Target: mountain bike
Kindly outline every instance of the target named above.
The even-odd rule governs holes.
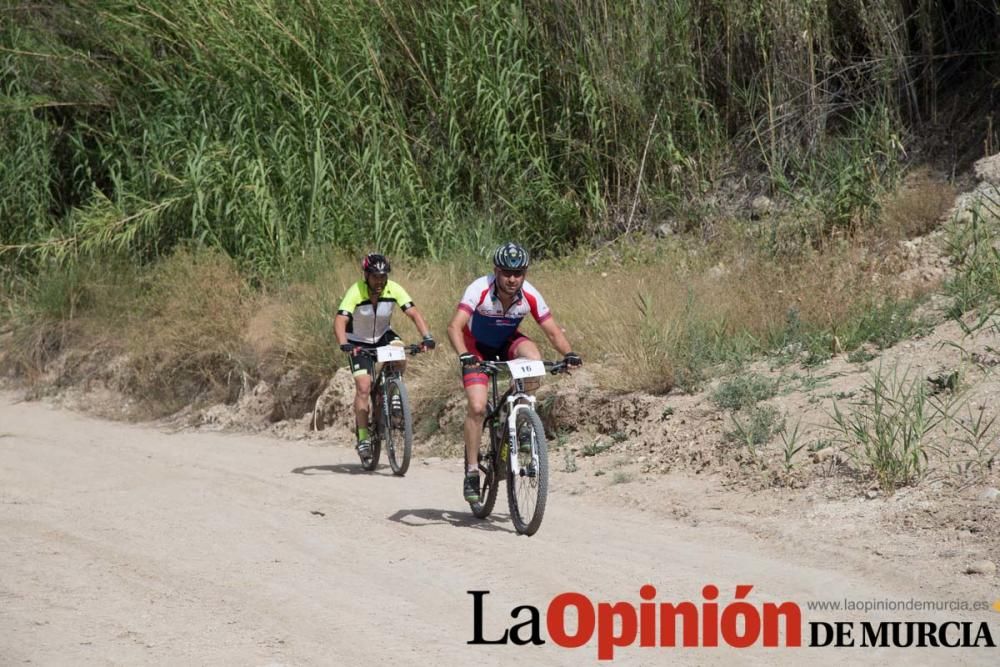
[[[362,460],[362,468],[371,472],[377,468],[383,443],[394,475],[401,476],[406,474],[411,460],[413,421],[407,390],[400,371],[396,363],[404,359],[406,354],[415,355],[422,351],[420,345],[397,346],[387,345],[372,349],[362,349],[358,352],[381,364],[371,388],[369,403],[371,452],[370,456]]]
[[[522,359],[506,362],[481,361],[479,367],[489,377],[489,395],[483,429],[488,432],[488,438],[484,438],[478,454],[478,465],[481,476],[480,501],[470,504],[473,514],[478,518],[486,518],[493,510],[497,497],[500,480],[506,479],[509,510],[516,531],[520,534],[533,535],[540,527],[546,506],[548,479],[547,444],[541,420],[535,409],[536,398],[525,391],[523,380],[566,371],[566,362],[547,362]],[[503,371],[511,374],[511,386],[501,395],[498,389],[498,377]]]

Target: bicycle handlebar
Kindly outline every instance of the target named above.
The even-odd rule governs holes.
[[[549,373],[554,375],[560,373],[568,373],[570,368],[568,364],[564,361],[558,362],[544,362],[547,370]]]
[[[481,360],[478,364],[480,370],[487,374],[495,374],[506,369],[507,362],[502,362],[486,360]],[[565,361],[554,362],[550,361],[542,361],[546,369],[549,374],[567,373],[569,368]]]
[[[377,360],[377,348],[365,348],[359,347],[357,354],[361,356],[366,356]],[[414,356],[424,351],[421,345],[417,344],[411,344],[403,347],[403,348],[409,355]]]

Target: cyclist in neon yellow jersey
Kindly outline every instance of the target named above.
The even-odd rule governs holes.
[[[399,336],[390,328],[390,319],[397,304],[411,320],[422,337],[421,347],[426,351],[434,348],[436,344],[423,317],[404,288],[387,277],[392,267],[382,254],[370,253],[362,260],[364,279],[353,284],[342,299],[334,323],[334,332],[341,350],[347,353],[355,384],[354,403],[358,454],[363,461],[371,455],[371,444],[368,431],[369,423],[369,406],[368,399],[374,374],[374,359],[358,353],[363,349],[372,349],[386,345],[403,345]],[[406,362],[395,362],[404,367]]]

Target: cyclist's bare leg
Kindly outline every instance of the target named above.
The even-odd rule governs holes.
[[[473,384],[465,387],[467,399],[467,411],[464,426],[465,457],[466,465],[476,464],[478,459],[478,451],[481,443],[483,424],[488,392],[487,384]]]
[[[372,382],[371,376],[366,373],[354,376],[356,394],[355,392],[354,405],[356,424],[357,428],[368,428],[369,422],[369,402],[368,400]]]

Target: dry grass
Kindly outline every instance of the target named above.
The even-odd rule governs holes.
[[[589,361],[599,363],[601,385],[625,391],[642,390],[660,394],[673,388],[694,389],[711,373],[711,366],[728,362],[741,363],[790,337],[829,330],[828,353],[838,352],[844,334],[836,335],[867,305],[886,298],[887,282],[875,278],[881,266],[863,239],[827,243],[818,248],[801,249],[797,255],[775,258],[735,227],[712,248],[686,241],[666,243],[614,259],[538,261],[528,278],[543,293],[574,348]],[[318,378],[328,377],[345,362],[332,336],[332,321],[343,293],[360,275],[355,257],[323,252],[305,262],[290,282],[270,297],[286,306],[280,308],[274,334],[289,363]],[[440,345],[440,353],[418,357],[407,371],[420,380],[423,395],[416,398],[418,404],[436,405],[456,391],[460,382],[444,330],[466,285],[490,269],[487,258],[466,257],[435,263],[395,258],[392,278],[405,287],[425,316]],[[392,326],[406,340],[416,340],[416,331],[403,313],[397,312]],[[556,357],[541,331],[530,321],[521,327],[540,344],[546,357]]]
[[[716,363],[744,361],[789,334],[790,326],[805,331],[834,330],[858,314],[860,304],[879,302],[885,282],[872,279],[879,265],[871,260],[870,249],[852,242],[830,243],[818,249],[801,250],[797,256],[776,259],[735,231],[717,248],[677,241],[612,259],[541,261],[530,271],[529,280],[541,290],[574,348],[590,362],[599,362],[601,384],[624,391],[641,390],[662,393],[676,387],[694,389]],[[425,400],[432,403],[454,393],[458,386],[457,373],[444,330],[467,283],[490,269],[487,258],[464,258],[443,262],[395,260],[392,277],[406,288],[425,315],[444,352],[418,358],[409,371],[420,378]],[[302,276],[283,292],[288,299],[287,318],[278,326],[288,357],[318,375],[327,376],[344,361],[332,338],[331,324],[340,296],[359,275],[354,258],[342,256],[322,262],[322,269]],[[540,330],[530,322],[523,325],[524,332],[540,343],[547,357],[555,356]],[[407,340],[415,339],[415,331],[404,315],[397,313],[393,327]]]
[[[880,282],[873,280],[873,265],[864,247],[846,243],[831,244],[821,250],[805,250],[797,257],[776,259],[749,246],[732,245],[728,251],[715,256],[710,266],[666,260],[652,264],[636,263],[595,273],[538,267],[534,279],[547,295],[571,340],[589,359],[602,361],[609,369],[602,382],[622,390],[667,391],[676,385],[689,390],[698,384],[709,367],[719,363],[744,361],[748,355],[765,351],[785,337],[812,331],[835,330],[855,315],[860,304],[880,300]]]
[[[195,400],[232,400],[242,386],[245,374],[254,374],[256,362],[244,337],[256,300],[246,281],[230,258],[215,251],[180,251],[158,265],[148,274],[148,282],[141,301],[141,317],[134,318],[126,328],[124,346],[129,356],[135,390],[143,399],[160,403],[165,411]]]
[[[42,266],[32,278],[21,276],[7,282],[0,297],[4,311],[2,329],[10,332],[0,371],[22,377],[31,382],[40,380],[50,362],[65,349],[80,348],[98,353],[116,348],[124,325],[135,310],[139,269],[113,257],[82,258],[71,266],[53,265]]]
[[[890,242],[896,242],[927,234],[939,225],[942,219],[954,203],[957,194],[956,187],[937,177],[925,169],[912,171],[897,190],[888,195],[883,203],[880,223],[877,228],[880,236]]]
[[[898,323],[908,312],[893,310],[890,274],[896,268],[884,260],[886,244],[928,229],[939,218],[951,189],[919,176],[910,179],[907,189],[886,203],[883,223],[876,231],[803,245],[792,251],[776,252],[760,222],[754,228],[741,221],[717,221],[712,241],[682,237],[655,243],[617,246],[594,253],[535,263],[528,279],[541,290],[576,351],[595,364],[600,385],[623,391],[641,390],[656,393],[697,389],[719,364],[742,364],[755,355],[788,349],[805,350],[817,361],[867,342],[890,344],[909,331]],[[182,251],[149,269],[62,276],[35,290],[34,327],[14,327],[12,345],[26,350],[29,362],[39,367],[64,344],[66,331],[81,332],[77,345],[109,338],[130,355],[135,394],[170,408],[199,397],[231,400],[249,378],[273,378],[295,366],[310,383],[324,381],[346,363],[333,338],[332,322],[343,293],[360,275],[357,258],[338,251],[316,251],[291,267],[281,283],[254,290],[229,258],[212,251]],[[486,255],[435,262],[394,258],[392,278],[407,288],[440,344],[439,353],[417,357],[408,369],[422,389],[414,398],[417,410],[437,410],[459,391],[458,370],[444,330],[467,283],[490,269]],[[416,341],[416,330],[401,311],[396,313],[393,327],[406,341]],[[556,357],[539,329],[528,321],[522,329],[541,345],[545,357]],[[32,350],[50,350],[42,358],[31,359]],[[882,319],[870,315],[889,302]]]
[[[330,375],[340,362],[340,353],[333,335],[333,322],[340,300],[358,272],[352,259],[340,253],[332,256],[322,254],[316,258],[310,258],[294,269],[288,283],[280,288],[275,295],[276,299],[288,305],[276,326],[276,332],[282,347],[288,354],[291,362],[313,375]]]
[[[122,367],[125,376],[115,379],[142,401],[150,414],[163,414],[193,401],[231,400],[241,388],[244,373],[253,374],[257,361],[242,340],[256,299],[234,262],[216,251],[180,251],[153,267],[142,269],[113,257],[80,260],[73,265],[54,265],[44,268],[13,307],[8,353],[4,358],[5,370],[33,382],[50,381],[59,384],[98,375],[111,359],[124,352],[129,362]],[[80,359],[71,364],[51,366],[63,351],[74,351]]]

